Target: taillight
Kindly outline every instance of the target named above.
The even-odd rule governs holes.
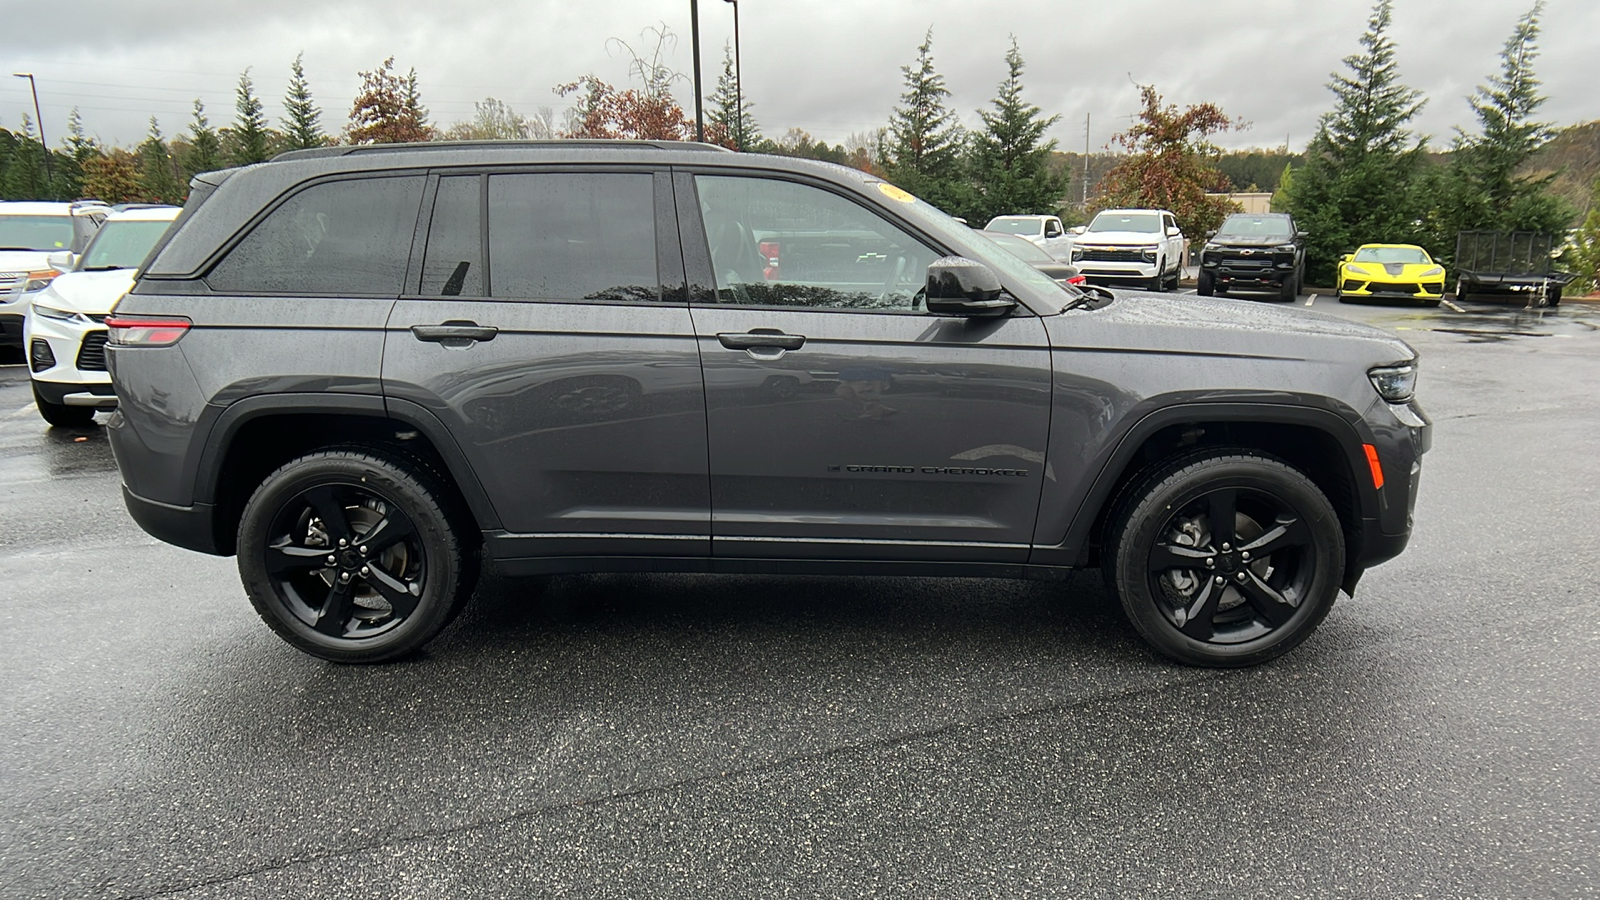
[[[1066,283],[1074,285],[1080,285],[1088,283],[1085,275],[1080,274],[1067,278]]]
[[[109,330],[108,343],[120,346],[158,347],[172,345],[182,338],[192,324],[189,319],[181,317],[112,317],[107,318],[104,323]]]
[[[780,243],[776,241],[760,241],[759,246],[759,251],[766,263],[763,272],[764,280],[777,280],[779,276],[780,252]]]

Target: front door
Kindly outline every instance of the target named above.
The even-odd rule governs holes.
[[[691,293],[691,310],[705,376],[713,519],[713,554],[733,557],[1025,561],[1037,511],[1049,420],[1050,358],[1043,323],[1029,314],[989,320],[930,316],[919,303],[927,266],[943,253],[870,207],[822,186],[768,177],[701,174],[677,176],[680,221],[691,282],[715,287]]]

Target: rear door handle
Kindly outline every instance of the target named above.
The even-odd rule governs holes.
[[[462,320],[452,320],[436,325],[414,325],[409,329],[418,341],[443,343],[491,341],[498,334],[498,328],[493,326],[481,326],[474,322]]]
[[[798,350],[803,346],[806,340],[805,336],[785,334],[781,332],[754,331],[747,333],[718,333],[717,338],[725,348],[736,350],[767,349]]]

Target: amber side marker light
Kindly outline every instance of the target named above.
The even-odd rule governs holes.
[[[1363,444],[1364,451],[1368,462],[1375,490],[1380,489],[1384,486],[1384,477],[1377,451],[1375,446],[1371,444]]]
[[[125,317],[111,316],[104,321],[109,332],[108,339],[109,343],[120,346],[139,347],[151,347],[170,346],[184,336],[192,324],[189,319],[181,317]]]

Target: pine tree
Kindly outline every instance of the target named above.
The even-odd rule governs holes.
[[[753,104],[750,100],[741,100],[741,91],[730,46],[725,45],[724,66],[715,90],[709,98],[710,112],[707,124],[708,140],[739,150],[747,150],[764,140],[751,111]]]
[[[962,181],[961,158],[965,138],[954,113],[944,105],[950,95],[943,78],[935,71],[931,51],[931,26],[918,50],[917,63],[902,68],[906,89],[892,115],[884,148],[884,165],[889,180],[933,205],[956,215],[964,215],[970,193]]]
[[[1407,125],[1424,107],[1419,92],[1401,83],[1389,30],[1392,20],[1392,0],[1379,0],[1369,17],[1367,29],[1360,39],[1363,50],[1342,60],[1351,74],[1333,73],[1329,88],[1337,98],[1336,108],[1321,117],[1304,165],[1295,173],[1288,196],[1299,225],[1311,232],[1307,242],[1308,278],[1317,283],[1330,283],[1338,255],[1368,241],[1415,241],[1424,209],[1419,173],[1425,161],[1423,140],[1414,139]]]
[[[321,130],[320,123],[321,111],[314,103],[303,69],[303,52],[296,56],[291,66],[292,75],[284,103],[286,115],[283,121],[286,140],[285,149],[306,149],[327,146],[330,140]]]
[[[97,155],[101,152],[99,145],[93,138],[88,137],[84,130],[81,116],[78,109],[74,107],[69,114],[67,129],[68,136],[65,143],[71,156],[80,166],[91,157]]]
[[[139,182],[142,193],[156,203],[181,204],[186,192],[177,172],[176,164],[164,140],[156,117],[152,116],[150,120],[150,131],[139,149]]]
[[[253,92],[253,85],[247,67],[241,75],[237,88],[236,110],[237,115],[231,134],[231,146],[228,154],[229,162],[234,165],[246,165],[266,161],[270,155],[266,121],[261,101]]]
[[[975,195],[971,210],[976,225],[998,215],[1054,213],[1063,200],[1066,179],[1049,167],[1050,156],[1058,144],[1055,140],[1044,140],[1044,133],[1059,120],[1059,116],[1044,117],[1039,106],[1023,102],[1021,76],[1024,65],[1015,37],[1005,57],[1009,75],[999,84],[999,94],[993,101],[994,111],[979,111],[985,127],[971,137],[970,166]]]
[[[21,200],[42,200],[51,199],[43,159],[44,148],[34,134],[33,121],[27,113],[23,113],[21,119],[21,129],[15,136],[9,163],[5,168],[4,183],[0,185],[0,191],[6,199]]]
[[[1533,71],[1543,0],[1539,1],[1520,19],[1501,52],[1501,73],[1489,76],[1487,85],[1479,86],[1468,100],[1481,125],[1481,135],[1457,135],[1447,186],[1446,230],[1471,229],[1558,231],[1566,227],[1573,213],[1565,202],[1547,191],[1556,174],[1534,179],[1518,174],[1523,165],[1553,137],[1556,131],[1547,123],[1533,121],[1534,114],[1546,99],[1537,92],[1540,84]]]
[[[416,71],[413,66],[408,72],[404,82],[404,105],[405,113],[420,132],[425,135],[421,140],[432,140],[434,136],[434,130],[428,121],[429,112],[426,107],[422,104]]]
[[[193,116],[190,126],[190,136],[189,145],[181,161],[184,169],[190,178],[203,172],[213,171],[222,167],[220,140],[215,130],[211,128],[201,100],[196,98],[193,105]]]

